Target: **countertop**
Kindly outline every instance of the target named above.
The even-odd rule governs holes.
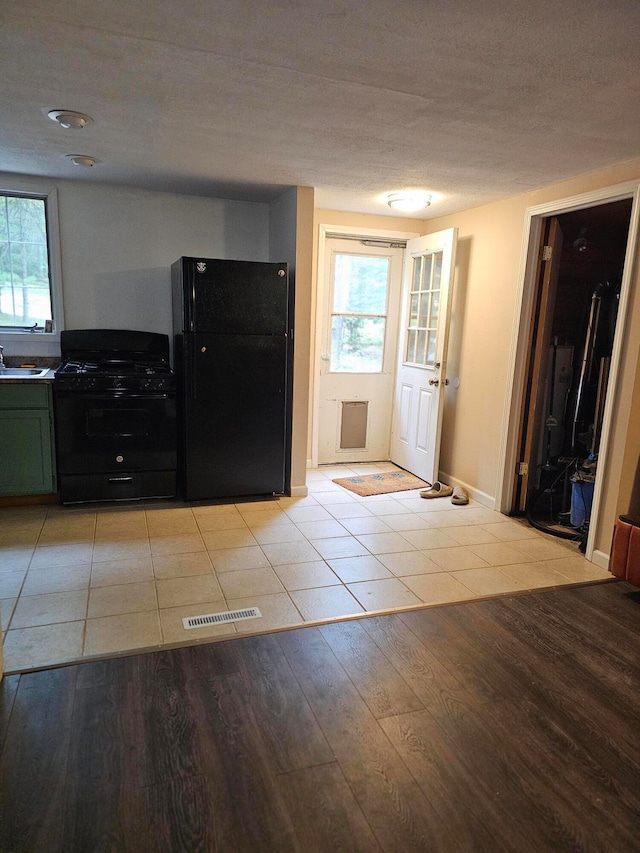
[[[54,379],[55,370],[50,367],[44,375],[40,376],[17,376],[3,377],[0,370],[0,387],[4,384],[25,384],[52,383]]]

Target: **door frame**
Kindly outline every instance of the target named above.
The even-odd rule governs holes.
[[[311,347],[313,355],[311,366],[310,387],[311,410],[310,414],[311,430],[311,457],[307,465],[315,469],[318,465],[319,416],[320,396],[318,377],[321,369],[322,341],[321,329],[325,319],[322,314],[325,296],[327,266],[329,262],[329,253],[327,249],[327,238],[347,238],[369,240],[400,241],[405,242],[421,235],[417,232],[397,231],[320,223],[318,231],[317,263],[312,308],[312,336]],[[403,262],[403,274],[406,256]]]
[[[631,402],[630,395],[624,396],[616,393],[622,375],[624,346],[630,320],[630,306],[636,262],[640,221],[640,182],[636,180],[527,208],[525,218],[515,310],[516,315],[510,348],[506,405],[504,411],[495,506],[499,511],[508,514],[511,510],[514,493],[514,473],[519,454],[520,416],[525,389],[525,381],[529,355],[527,351],[529,331],[533,313],[538,251],[544,218],[629,198],[633,199],[611,363],[599,453],[599,469],[601,476],[597,476],[594,489],[591,518],[585,553],[587,559],[607,569],[608,560],[606,555],[595,551],[595,544],[602,521],[601,514],[604,476],[611,450],[610,445],[614,415],[620,421],[628,420]]]

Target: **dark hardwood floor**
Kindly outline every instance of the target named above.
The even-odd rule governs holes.
[[[447,851],[550,851],[620,853],[640,850],[640,591],[619,582],[519,595],[342,622],[6,677],[0,692],[0,852],[119,851],[243,851],[346,851]]]

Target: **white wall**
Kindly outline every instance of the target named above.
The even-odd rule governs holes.
[[[140,190],[131,188],[27,177],[0,173],[1,189],[43,192],[57,188],[64,306],[64,327],[69,328],[128,328],[172,334],[170,279],[170,264],[182,255],[265,261],[269,260],[269,205]],[[6,340],[6,354],[33,355],[33,335],[26,341]],[[46,354],[59,355],[59,347],[52,341],[52,351]]]

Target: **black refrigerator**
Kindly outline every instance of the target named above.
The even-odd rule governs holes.
[[[191,500],[290,493],[291,421],[293,344],[293,296],[286,264],[183,257],[172,265],[172,290],[175,343],[175,366],[178,379],[178,475],[184,500]]]

